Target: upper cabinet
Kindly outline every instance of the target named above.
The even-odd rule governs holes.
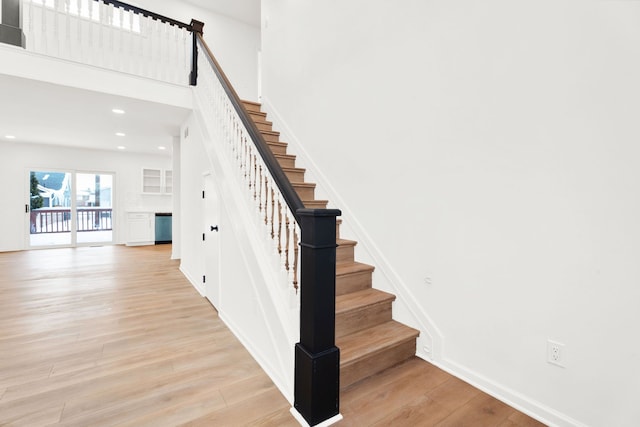
[[[144,168],[142,171],[142,193],[147,194],[171,194],[173,187],[173,178],[171,170],[167,170]]]

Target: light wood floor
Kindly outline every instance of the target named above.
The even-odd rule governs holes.
[[[178,262],[169,260],[170,245],[135,247],[114,246],[0,253],[0,426],[163,426],[184,425],[207,426],[298,426],[289,413],[290,405],[252,358],[221,322],[212,306],[196,292],[178,270]],[[541,426],[537,422],[421,360],[413,359],[393,370],[346,389],[341,398],[342,426]]]

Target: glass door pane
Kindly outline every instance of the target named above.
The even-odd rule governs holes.
[[[113,198],[113,174],[80,173],[76,173],[76,194],[77,244],[96,243],[104,243],[113,241],[112,202]]]
[[[71,211],[72,175],[68,172],[61,172],[31,171],[29,176],[30,184],[30,217],[29,228],[30,243],[31,247],[46,246],[71,245],[73,228]]]

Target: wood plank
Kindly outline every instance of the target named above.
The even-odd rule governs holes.
[[[178,425],[223,411],[229,419],[245,420],[244,413],[229,411],[229,405],[253,407],[252,422],[295,421],[288,411],[290,405],[256,363],[220,320],[211,305],[197,293],[178,270],[179,263],[169,260],[171,247],[163,245],[155,247],[134,247],[112,246],[92,248],[62,249],[0,254],[0,425],[156,425]],[[252,399],[263,400],[280,401],[278,406],[254,405]]]
[[[355,260],[354,255],[357,242],[352,240],[342,239],[337,239],[336,260],[337,264],[349,263],[353,263]]]
[[[395,299],[394,295],[385,292],[370,288],[365,290],[337,296],[336,299],[336,326],[335,337],[339,338],[392,320],[392,303]]]
[[[293,426],[298,425],[289,412],[290,404],[220,320],[211,305],[196,292],[179,271],[179,262],[170,261],[171,245],[145,247],[113,246],[0,253],[0,425],[31,426],[93,426],[114,425],[131,426],[216,425]],[[432,425],[489,425],[537,427],[542,424],[512,409],[424,361],[414,357],[408,361],[343,390],[341,396],[341,412],[345,419],[338,426],[388,425],[401,426]],[[358,271],[352,266],[347,273]]]
[[[343,264],[336,265],[336,295],[342,295],[366,289],[371,288],[372,284],[372,274],[375,269],[373,266],[358,262]]]
[[[390,321],[376,327],[374,331],[361,331],[341,338],[336,341],[337,346],[346,350],[341,351],[341,367],[358,361],[358,359],[364,355],[373,354],[385,350],[391,343],[410,341],[416,337],[419,332],[400,323],[395,321]]]
[[[224,426],[245,425],[251,423],[256,423],[266,415],[268,419],[275,411],[286,410],[291,407],[289,404],[279,392],[275,388],[271,388],[253,397],[250,401],[244,400],[218,411],[192,421],[185,424],[185,426]]]
[[[505,421],[511,413],[514,410],[504,403],[499,401],[484,393],[480,393],[479,395],[472,399],[466,404],[458,408],[449,416],[439,423],[435,424],[436,427],[451,427],[463,425],[472,425],[475,427],[494,427]]]

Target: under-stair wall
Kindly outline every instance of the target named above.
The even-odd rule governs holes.
[[[251,200],[247,200],[246,189],[237,184],[236,173],[224,157],[215,153],[218,142],[208,125],[212,122],[203,118],[200,104],[196,96],[196,110],[182,129],[181,149],[182,167],[192,171],[200,166],[202,172],[188,175],[201,177],[201,182],[196,178],[182,182],[183,253],[188,261],[183,258],[182,270],[203,296],[207,297],[207,285],[218,280],[220,285],[215,308],[221,318],[260,364],[289,401],[293,403],[293,385],[294,371],[293,348],[298,338],[299,320],[298,300],[295,291],[286,287],[287,277],[282,271],[279,259],[265,240]],[[217,222],[219,232],[209,233],[202,208],[202,190],[206,173],[212,176],[219,205]],[[205,268],[206,261],[202,239],[203,232],[207,239],[215,239],[218,243],[219,258],[216,265]],[[201,282],[206,270],[208,276],[205,283]]]

